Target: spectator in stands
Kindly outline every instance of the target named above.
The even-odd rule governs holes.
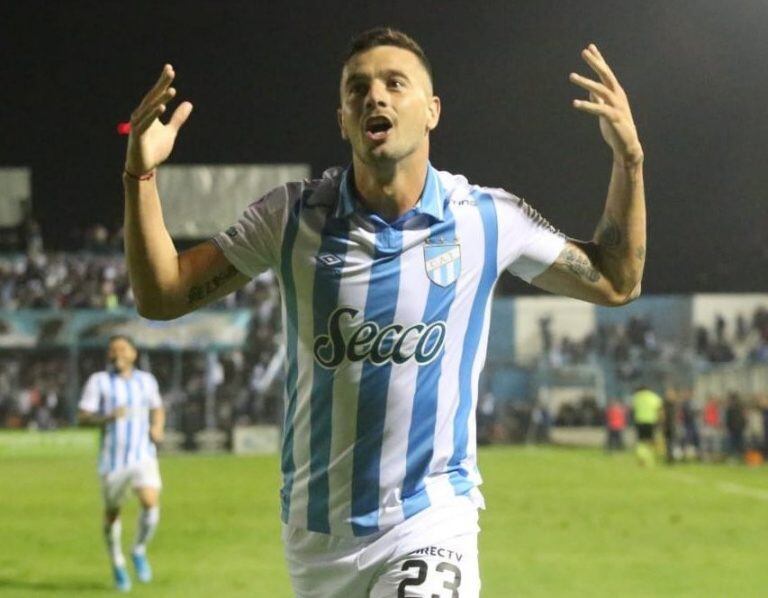
[[[539,318],[539,328],[542,345],[542,351],[544,355],[548,355],[553,350],[553,334],[551,328],[551,316],[548,316]]]
[[[722,426],[721,403],[720,399],[714,395],[710,395],[706,401],[702,413],[702,458],[709,461],[717,460],[720,456],[722,451]]]
[[[32,249],[26,253],[7,254],[0,256],[0,309],[47,309],[70,308],[113,309],[117,307],[132,307],[134,302],[120,246],[116,245],[122,237],[121,231],[111,234],[103,225],[95,225],[86,231],[84,242],[85,253],[43,253],[41,243],[33,240]],[[238,293],[211,307],[255,307],[262,322],[272,318],[274,312],[279,312],[280,307],[274,275],[264,275],[256,278]]]
[[[763,446],[762,448],[764,457],[768,460],[768,393],[763,392],[758,395],[758,399],[762,416],[763,428]]]
[[[697,354],[704,356],[708,356],[710,351],[710,346],[709,333],[706,327],[698,326],[696,329],[696,339],[695,343],[696,349]]]
[[[746,426],[746,418],[743,404],[739,395],[732,391],[728,396],[725,412],[725,425],[728,436],[727,449],[728,454],[731,459],[741,460],[744,453],[744,433]]]
[[[497,418],[496,408],[497,404],[497,399],[493,392],[487,391],[479,398],[477,413],[477,430],[478,443],[482,445],[490,444],[493,434],[493,427],[496,422]]]
[[[111,249],[109,241],[110,237],[110,233],[106,227],[100,224],[95,224],[86,230],[85,237],[85,250],[95,253],[109,253]]]
[[[745,317],[741,313],[737,315],[736,324],[736,340],[739,342],[743,342],[747,338],[749,331],[747,323]]]
[[[682,451],[684,458],[688,458],[692,450],[694,458],[701,460],[701,444],[699,430],[699,414],[694,400],[692,391],[689,389],[683,389],[680,393],[680,417],[683,429],[682,440]]]
[[[680,436],[678,431],[679,415],[679,398],[677,390],[671,387],[666,390],[663,402],[663,421],[662,425],[665,444],[666,460],[667,464],[672,464],[678,459],[679,453],[679,442]]]
[[[709,362],[716,364],[721,363],[728,363],[734,361],[735,357],[734,351],[728,343],[724,340],[718,340],[715,344],[710,347],[710,351],[708,355]]]
[[[610,452],[616,450],[624,450],[624,433],[627,423],[627,415],[625,406],[619,399],[614,398],[609,401],[605,414],[607,436],[606,443],[606,451]]]
[[[550,412],[546,404],[537,400],[532,407],[530,415],[530,422],[526,442],[532,441],[535,443],[544,443],[549,442],[552,419]]]
[[[717,314],[715,320],[715,334],[716,342],[721,343],[725,342],[726,321],[722,314]]]
[[[762,363],[768,362],[768,306],[758,306],[753,313],[751,319],[747,317],[743,313],[733,314],[729,316],[733,320],[733,324],[729,325],[724,315],[720,314],[716,316],[711,336],[715,340],[710,340],[710,331],[701,326],[696,329],[696,353],[711,364],[726,363],[746,358],[753,362]],[[733,334],[728,333],[730,329],[734,330]]]
[[[760,402],[760,396],[756,395],[745,405],[745,417],[746,421],[745,430],[746,449],[762,453],[764,437],[763,434],[763,415]]]
[[[43,252],[43,241],[40,227],[38,222],[31,218],[27,218],[23,224],[26,247],[27,254],[34,256]]]

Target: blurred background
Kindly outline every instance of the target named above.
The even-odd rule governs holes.
[[[601,212],[611,160],[593,119],[573,111],[569,102],[581,92],[567,81],[569,71],[588,72],[578,53],[589,42],[597,42],[628,92],[646,154],[649,243],[643,298],[623,309],[605,309],[545,296],[508,275],[498,285],[488,363],[481,387],[481,440],[488,443],[551,439],[550,427],[602,427],[611,400],[627,405],[633,389],[644,383],[662,394],[689,395],[698,414],[709,397],[723,401],[736,392],[745,409],[762,410],[768,384],[768,171],[764,163],[768,116],[765,111],[768,3],[758,0],[696,2],[393,2],[384,7],[348,2],[299,3],[227,2],[3,2],[0,6],[0,90],[0,425],[11,428],[51,429],[71,425],[84,377],[104,364],[103,349],[107,336],[120,331],[136,337],[142,349],[141,365],[157,374],[169,410],[170,448],[232,449],[237,427],[280,424],[282,383],[279,295],[274,279],[267,274],[216,306],[173,323],[155,323],[137,318],[121,252],[121,169],[126,138],[117,131],[166,61],[175,65],[179,98],[192,100],[196,108],[159,178],[168,224],[180,248],[203,240],[234,221],[247,203],[280,182],[318,175],[328,166],[348,163],[349,151],[338,135],[335,115],[341,59],[351,34],[380,23],[402,28],[419,40],[432,60],[444,117],[433,138],[432,164],[488,186],[500,186],[524,197],[569,236],[589,238]]]

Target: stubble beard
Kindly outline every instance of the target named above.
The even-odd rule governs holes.
[[[379,146],[369,147],[363,142],[363,152],[356,152],[357,158],[364,164],[380,172],[394,171],[398,163],[402,162],[417,152],[419,146],[418,142],[405,148],[396,148],[390,149]]]

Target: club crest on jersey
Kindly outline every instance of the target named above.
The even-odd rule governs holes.
[[[442,287],[446,287],[454,283],[460,275],[461,269],[461,253],[459,243],[439,244],[432,244],[428,243],[424,245],[424,253],[426,272],[429,279],[434,283]]]
[[[442,320],[428,324],[420,322],[407,326],[393,323],[382,327],[372,320],[360,323],[360,310],[349,307],[339,307],[329,317],[327,334],[315,336],[313,350],[315,360],[326,369],[336,369],[345,359],[351,362],[367,360],[374,365],[381,365],[387,363],[402,364],[412,359],[421,365],[431,362],[439,355],[444,345],[446,333],[446,324]]]

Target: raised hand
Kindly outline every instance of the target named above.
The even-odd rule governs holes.
[[[578,110],[599,116],[600,128],[604,139],[612,149],[616,157],[626,162],[639,163],[643,158],[643,152],[632,116],[627,96],[607,63],[595,45],[591,43],[581,54],[585,61],[599,77],[599,82],[574,73],[570,73],[570,81],[589,92],[589,100],[573,100],[573,106]]]
[[[125,166],[126,171],[135,176],[144,175],[152,171],[169,157],[179,130],[189,116],[193,107],[190,102],[183,102],[176,108],[167,124],[163,124],[158,118],[165,112],[167,103],[176,95],[176,89],[170,86],[175,76],[173,66],[166,64],[158,80],[131,115],[131,131],[129,136]]]

